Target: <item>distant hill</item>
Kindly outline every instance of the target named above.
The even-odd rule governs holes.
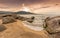
[[[5,11],[0,11],[0,14],[11,14],[15,12]]]
[[[22,11],[18,11],[20,12],[16,12],[16,14],[34,14],[34,13]]]
[[[22,11],[15,12],[5,11],[0,11],[0,14],[34,14],[34,13]]]

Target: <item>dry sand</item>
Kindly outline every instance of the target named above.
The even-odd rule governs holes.
[[[40,31],[35,31],[28,28],[23,25],[22,21],[17,20],[17,22],[12,23],[8,24],[4,24],[4,27],[5,25],[7,29],[1,32],[0,33],[0,38],[49,38],[49,34],[44,30]]]

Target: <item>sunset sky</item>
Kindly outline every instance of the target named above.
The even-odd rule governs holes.
[[[24,4],[26,8],[27,6],[29,10],[30,9],[32,12],[37,13],[51,13],[51,12],[55,13],[60,12],[60,0],[0,0],[0,11],[20,11],[18,10],[22,9],[22,4]]]

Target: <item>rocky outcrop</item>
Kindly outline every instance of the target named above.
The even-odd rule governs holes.
[[[60,32],[60,16],[55,16],[57,17],[54,17],[46,19],[45,24],[46,22],[46,29],[49,33],[53,33]]]
[[[16,22],[16,20],[26,21],[32,23],[35,17],[28,18],[20,16],[21,15],[13,14],[15,15],[11,14],[2,14],[4,15],[0,15],[0,19],[2,19],[3,24],[9,23]]]
[[[57,17],[50,17],[52,18],[48,17],[46,18],[44,28],[45,26],[46,31],[52,36],[50,37],[56,38],[60,38],[60,16],[55,16]]]
[[[16,22],[16,21],[17,20],[12,17],[4,17],[2,20],[3,24],[11,23]]]

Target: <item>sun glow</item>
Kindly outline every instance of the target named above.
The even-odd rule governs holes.
[[[22,3],[22,7],[21,11],[31,12],[30,8],[26,6],[23,4]]]
[[[23,7],[22,11],[26,11],[27,12],[31,10],[27,7]]]

